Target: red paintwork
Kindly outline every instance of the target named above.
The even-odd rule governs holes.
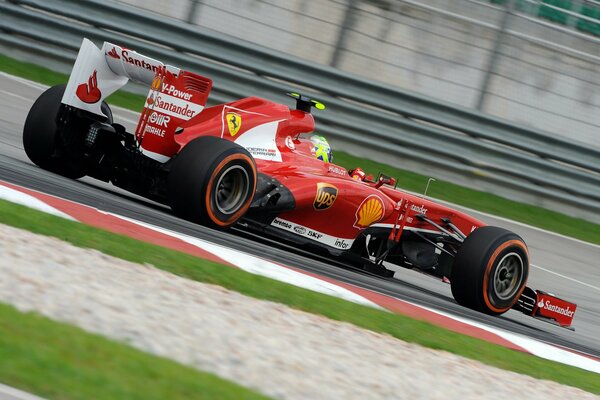
[[[576,304],[566,301],[548,293],[536,290],[537,298],[536,304],[534,309],[532,315],[551,319],[563,327],[570,327],[572,323],[577,306]]]
[[[145,150],[167,156],[171,156],[179,151],[181,146],[174,140],[175,130],[196,113],[196,109],[202,110],[207,101],[212,84],[211,80],[193,73],[181,71],[177,76],[162,67],[158,67],[152,84],[150,92],[146,99],[135,134],[137,140],[142,143]],[[171,111],[165,110],[166,105],[173,107]]]
[[[359,221],[358,211],[365,199],[374,197],[383,207],[382,217],[370,224],[395,224],[399,213],[398,203],[404,201],[403,205],[411,204],[426,211],[426,216],[438,222],[441,217],[449,217],[466,235],[484,223],[465,214],[421,197],[385,186],[376,188],[375,184],[352,179],[344,168],[317,160],[311,152],[312,147],[305,134],[313,132],[316,126],[312,114],[297,110],[291,110],[287,106],[256,97],[249,97],[230,103],[208,107],[182,125],[184,132],[174,136],[174,142],[168,137],[163,138],[163,155],[171,156],[192,140],[200,136],[211,135],[242,143],[255,157],[259,172],[276,178],[292,192],[296,203],[295,210],[283,213],[279,217],[337,238],[354,239],[364,228]],[[317,183],[325,183],[335,186],[338,191],[332,207],[317,211],[313,205],[317,191]],[[263,137],[249,146],[247,142],[257,135],[257,130],[266,129],[269,123],[277,124],[270,139]],[[432,229],[430,225],[418,221],[410,216],[419,213],[408,209],[406,227]],[[257,158],[250,147],[255,147],[274,156],[276,152],[280,153],[281,161]],[[231,131],[227,120],[234,118],[236,130]],[[152,151],[157,152],[157,137],[153,137]]]

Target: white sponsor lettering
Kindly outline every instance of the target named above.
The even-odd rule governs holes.
[[[173,84],[163,83],[161,92],[164,93],[168,94],[175,97],[186,100],[191,100],[192,96],[192,93],[191,93],[177,89]]]
[[[144,134],[147,133],[149,133],[160,137],[164,137],[165,135],[165,130],[161,129],[160,128],[148,125],[147,124],[144,130]]]
[[[413,204],[411,207],[411,210],[419,214],[426,214],[428,210],[428,209],[423,206],[424,205],[418,206],[417,206]]]
[[[344,169],[334,165],[330,165],[329,168],[329,172],[339,175],[345,176],[346,174],[347,176],[347,171]]]
[[[574,316],[574,311],[570,310],[570,306],[567,306],[567,308],[562,307],[553,304],[548,300],[547,299],[545,303],[542,302],[538,303],[539,308],[546,309],[546,310],[570,317]]]
[[[164,93],[159,93],[154,100],[150,99],[148,100],[148,104],[154,103],[154,109],[168,115],[182,119],[187,120],[193,117],[203,110],[203,106],[192,103]]]
[[[352,245],[355,239],[338,238],[309,228],[296,223],[278,218],[276,218],[272,221],[271,225],[310,239],[331,247],[343,250],[348,250]]]
[[[169,116],[163,115],[153,111],[149,118],[148,122],[161,126],[166,128],[167,127],[171,117]]]

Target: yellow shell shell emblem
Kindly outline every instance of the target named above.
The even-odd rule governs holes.
[[[156,90],[160,90],[163,79],[163,78],[157,75],[154,78],[151,85],[151,90],[158,91]]]
[[[241,127],[242,122],[242,118],[239,114],[232,112],[230,112],[226,114],[226,119],[229,132],[232,137],[236,135],[239,131]]]
[[[354,226],[360,229],[366,228],[372,224],[381,220],[384,214],[384,205],[382,201],[379,197],[373,195],[366,198],[361,204],[358,209],[356,213],[356,221]]]

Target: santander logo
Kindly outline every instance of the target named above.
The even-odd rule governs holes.
[[[78,86],[76,90],[76,96],[83,102],[89,104],[93,104],[99,101],[102,97],[101,91],[98,87],[97,74],[97,70],[94,70],[92,74],[89,78],[87,83],[83,83]]]
[[[537,306],[541,309],[546,309],[546,310],[570,317],[574,316],[574,311],[570,310],[570,308],[568,305],[566,308],[551,304],[552,303],[548,300],[544,301],[540,301]]]
[[[120,59],[121,58],[118,54],[114,46],[108,53],[107,51],[107,55],[111,57],[116,59]]]

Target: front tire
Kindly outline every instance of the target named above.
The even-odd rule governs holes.
[[[232,142],[220,138],[207,136],[198,138],[187,144],[180,152],[175,159],[169,175],[168,185],[170,205],[176,215],[193,222],[220,229],[225,229],[236,223],[248,210],[256,190],[257,172],[253,158],[244,148]]]
[[[451,276],[451,287],[453,296],[458,303],[469,308],[491,315],[499,315],[507,311],[513,306],[524,289],[527,281],[529,270],[529,260],[527,247],[522,239],[517,235],[502,228],[490,226],[484,226],[473,231],[464,241],[455,258]]]

